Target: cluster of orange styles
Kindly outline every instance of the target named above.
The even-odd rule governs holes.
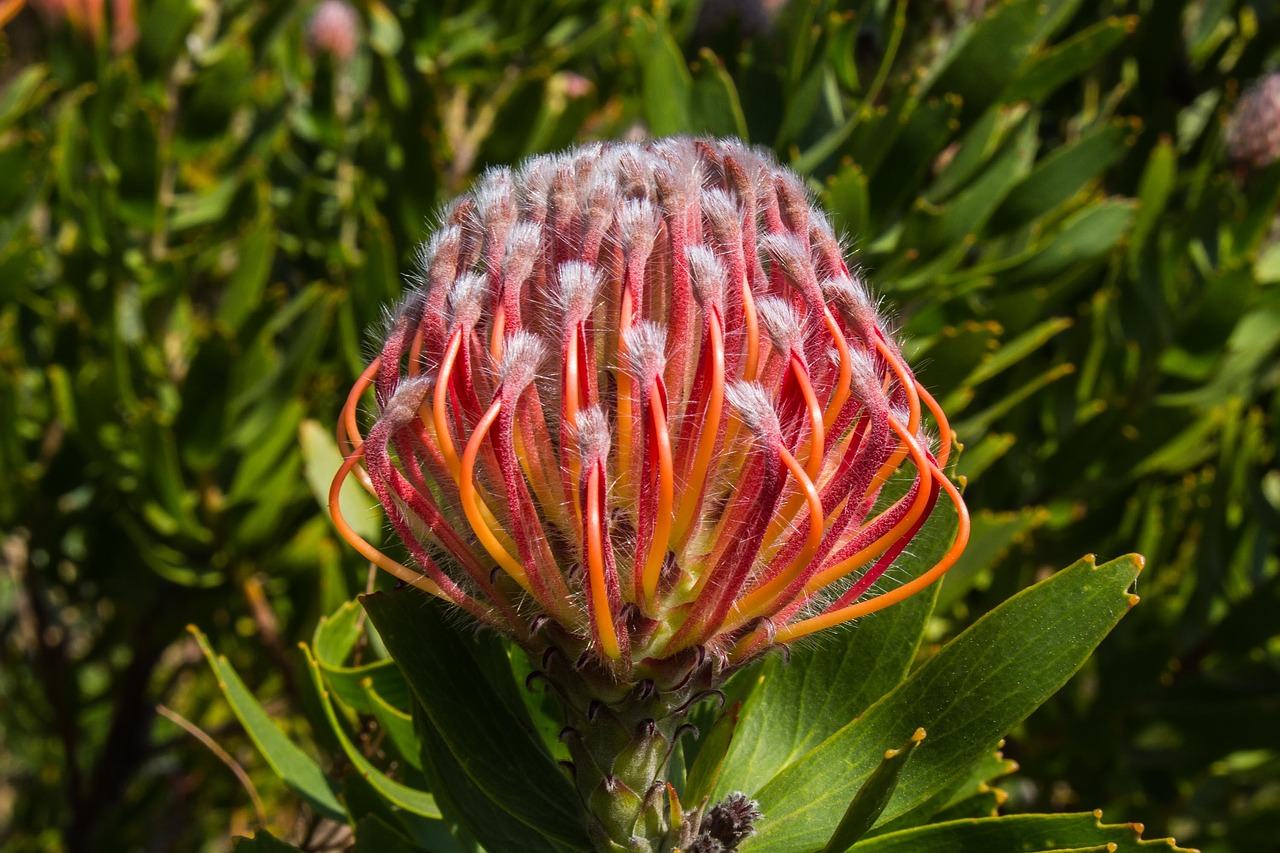
[[[824,215],[812,205],[801,180],[765,154],[732,141],[674,138],[647,143],[591,145],[488,172],[445,212],[440,228],[422,249],[415,286],[390,318],[378,353],[350,392],[337,433],[346,459],[331,489],[330,508],[342,535],[378,566],[535,650],[552,644],[569,659],[601,670],[618,685],[640,684],[673,659],[714,660],[724,673],[764,652],[898,602],[938,580],[965,548],[970,524],[961,496],[945,473],[953,438],[942,409],[915,379]],[[359,538],[337,506],[340,486],[352,473],[378,499],[409,555],[407,566]],[[888,573],[942,499],[955,504],[959,529],[938,563],[911,578]],[[358,411],[372,387],[378,418],[362,437]]]

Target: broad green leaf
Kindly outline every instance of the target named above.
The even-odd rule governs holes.
[[[1165,209],[1169,199],[1175,188],[1177,173],[1177,154],[1170,140],[1161,139],[1151,150],[1138,189],[1139,206],[1136,214],[1129,246],[1129,257],[1131,274],[1136,274],[1141,253]]]
[[[1005,97],[1010,100],[1042,101],[1057,89],[1094,67],[1123,40],[1124,36],[1133,32],[1137,24],[1137,16],[1109,17],[1067,39],[1054,47],[1035,56],[1020,70]]]
[[[654,137],[687,132],[692,128],[691,107],[692,79],[682,54],[665,25],[656,21],[646,13],[637,9],[634,14],[636,58],[641,70],[641,94],[645,120]]]
[[[361,634],[360,617],[363,611],[356,601],[347,601],[331,615],[321,617],[312,637],[312,650],[316,658],[320,663],[338,667],[343,666]]]
[[[954,778],[925,801],[907,812],[889,821],[881,823],[868,833],[868,837],[882,835],[935,822],[938,816],[959,804],[969,800],[992,788],[993,781],[1016,772],[1018,768],[1017,762],[1004,758],[998,750],[986,754],[968,765],[962,773]]]
[[[305,476],[320,506],[327,509],[330,484],[343,462],[336,441],[330,432],[316,421],[308,419],[300,425],[299,440],[303,455]],[[355,477],[351,476],[344,482],[339,495],[339,504],[345,520],[357,533],[368,541],[376,543],[381,539],[381,515],[377,503],[364,492]]]
[[[919,728],[903,747],[886,751],[880,764],[859,789],[829,841],[823,849],[823,853],[842,853],[864,836],[877,820],[887,805],[908,762],[926,736],[925,730]]]
[[[322,707],[332,729],[347,757],[363,776],[382,796],[395,805],[410,812],[424,817],[438,819],[442,816],[433,796],[429,793],[415,789],[391,779],[371,763],[351,741],[335,711],[318,664],[308,648],[303,646],[315,689],[320,698]]]
[[[993,853],[997,851],[1063,851],[1094,848],[1111,849],[1118,853],[1137,853],[1148,850],[1181,851],[1169,840],[1142,841],[1140,824],[1102,825],[1100,812],[1059,815],[1017,815],[950,822],[893,833],[864,840],[851,848],[858,853]]]
[[[1027,589],[984,616],[859,717],[770,780],[756,796],[768,819],[742,849],[789,853],[811,850],[826,842],[853,794],[874,769],[883,750],[903,741],[919,726],[931,735],[914,756],[882,818],[886,822],[925,801],[973,761],[990,752],[1004,734],[1064,685],[1138,598],[1128,592],[1142,566],[1141,559],[1132,555],[1098,566],[1090,557]]]
[[[567,778],[543,748],[526,720],[520,719],[503,696],[485,678],[473,633],[457,630],[457,617],[442,611],[443,606],[411,588],[365,596],[361,599],[388,650],[404,672],[422,711],[423,766],[434,790],[449,800],[459,820],[490,850],[584,850],[589,847],[575,809],[576,797]]]
[[[1059,207],[1107,169],[1119,161],[1131,143],[1131,127],[1118,123],[1110,123],[1082,136],[1078,141],[1058,149],[1038,162],[1027,178],[1011,190],[992,218],[991,228],[994,233],[1028,224]]]
[[[238,330],[251,313],[260,307],[263,292],[270,278],[276,243],[276,236],[274,223],[270,216],[266,216],[251,224],[243,238],[236,242],[237,262],[235,270],[229,279],[218,306],[217,319]]]
[[[301,853],[301,849],[278,839],[268,831],[264,829],[258,829],[252,837],[242,837],[235,839],[233,850],[237,853]]]
[[[959,39],[956,46],[944,60],[931,89],[934,93],[955,92],[964,99],[965,116],[975,116],[996,100],[1037,45],[1040,37],[1038,30],[1044,13],[1041,0],[1010,0],[996,6],[976,25]]]
[[[691,118],[693,131],[721,137],[747,138],[748,130],[736,85],[726,70],[721,59],[705,47],[699,54],[700,69],[693,79],[691,93]]]
[[[833,636],[794,648],[789,661],[777,656],[767,660],[754,678],[756,683],[745,703],[716,788],[718,795],[739,790],[753,797],[768,781],[855,718],[905,677],[920,643],[932,609],[936,587],[869,616]]]
[[[709,797],[716,786],[736,730],[741,709],[741,703],[735,703],[722,713],[708,731],[702,736],[696,756],[688,772],[683,797],[689,808],[698,808],[703,801]]]
[[[352,853],[424,853],[427,849],[412,842],[383,819],[373,814],[357,823],[355,834],[355,844],[350,849]]]
[[[1061,229],[1050,238],[1046,247],[1028,262],[1010,273],[1010,278],[1016,281],[1044,280],[1078,264],[1095,259],[1111,251],[1127,234],[1134,217],[1136,203],[1128,199],[1108,199],[1085,207],[1066,221]]]
[[[187,629],[193,634],[211,668],[218,677],[218,685],[260,753],[278,777],[322,814],[337,821],[343,818],[344,810],[336,797],[329,781],[318,764],[281,732],[239,677],[225,657],[215,655],[205,636],[193,626]]]

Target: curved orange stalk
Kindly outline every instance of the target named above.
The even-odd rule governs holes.
[[[462,340],[462,331],[460,327],[452,333],[439,369],[433,393],[432,414],[437,443],[451,476],[458,482],[459,476],[459,462],[448,425],[446,409],[449,382]]]
[[[933,416],[938,426],[939,434],[939,451],[937,458],[939,468],[945,470],[952,445],[956,441],[956,437],[942,408],[928,391],[921,385],[917,383],[916,387],[920,396]]]
[[[624,283],[619,312],[619,325],[616,341],[617,360],[619,368],[616,373],[617,427],[618,463],[617,492],[626,501],[633,501],[631,486],[632,444],[632,380],[627,370],[623,368],[625,347],[625,332],[632,326],[633,312],[633,298],[630,286]]]
[[[681,542],[693,521],[693,517],[704,489],[711,458],[715,445],[722,413],[725,389],[725,365],[723,335],[718,314],[711,310],[709,317],[711,375],[709,392],[695,455],[688,479],[682,492],[673,528],[673,541]]]
[[[336,431],[336,438],[340,451],[346,456],[358,453],[363,445],[363,439],[360,435],[356,413],[360,399],[365,391],[370,387],[381,363],[380,355],[372,361],[363,371],[347,397],[341,413]],[[355,467],[354,471],[362,487],[371,495],[375,495],[374,487],[366,471],[361,467]]]
[[[503,343],[505,331],[505,304],[500,298],[495,308],[490,343],[490,353],[494,363],[500,363],[504,347]]]
[[[772,609],[776,599],[805,569],[820,545],[824,530],[823,510],[819,494],[813,482],[791,453],[780,445],[779,452],[781,460],[799,484],[810,511],[810,530],[804,546],[785,570],[735,603],[734,608],[735,613],[721,630],[732,630]]]
[[[621,659],[621,650],[609,605],[604,571],[603,538],[603,508],[599,499],[601,488],[600,483],[602,464],[596,462],[587,473],[585,520],[587,567],[591,593],[592,614],[603,651],[610,660]]]
[[[810,480],[816,481],[820,472],[825,452],[825,437],[824,418],[815,392],[799,357],[793,353],[791,363],[792,370],[808,410],[811,427],[810,445],[806,456],[805,472]],[[806,498],[803,492],[796,492],[771,521],[761,545],[762,552],[768,550],[793,522]]]
[[[667,552],[672,522],[674,479],[671,447],[666,422],[666,416],[656,380],[649,394],[649,407],[658,459],[658,504],[655,517],[655,527],[653,537],[650,543],[642,576],[642,589],[649,614],[656,613],[656,594],[661,571]]]
[[[907,598],[925,588],[945,574],[957,560],[967,544],[970,532],[970,520],[968,511],[954,484],[935,466],[931,465],[934,473],[956,508],[958,516],[958,528],[950,548],[929,571],[894,589],[873,598],[858,602],[836,611],[819,615],[779,629],[774,638],[777,643],[791,642],[812,633],[876,611]]]
[[[501,396],[498,396],[480,420],[467,444],[460,464],[459,497],[466,517],[477,537],[493,559],[518,583],[528,592],[532,593],[524,568],[497,535],[504,532],[485,518],[480,497],[475,489],[474,476],[475,461],[481,444],[501,411]]]
[[[840,366],[836,386],[829,400],[823,419],[823,427],[829,430],[833,425],[850,393],[852,374],[851,358],[846,340],[830,310],[824,306],[823,310],[825,323],[835,344],[840,360]]]
[[[909,414],[907,429],[913,435],[918,431],[920,419],[920,401],[917,391],[917,384],[909,373],[906,367],[886,343],[877,336],[874,342],[877,351],[886,361],[896,376],[908,398]]]
[[[364,456],[361,448],[354,455],[348,456],[330,484],[328,499],[328,509],[339,534],[365,558],[402,581],[447,601],[451,601],[430,578],[388,557],[353,530],[343,516],[340,506],[341,487],[357,463]]]
[[[407,368],[408,375],[411,377],[417,376],[420,371],[420,365],[419,363],[424,334],[424,328],[420,323],[415,331],[411,343]]]
[[[891,426],[907,446],[919,473],[920,484],[915,497],[907,513],[888,531],[871,543],[844,560],[816,574],[805,586],[805,592],[810,594],[841,578],[882,554],[912,526],[924,511],[928,503],[933,468],[919,444],[892,416],[889,420]],[[876,522],[893,509],[889,508],[878,516]],[[864,527],[875,525],[874,521]]]
[[[744,364],[742,379],[746,381],[751,381],[756,379],[759,351],[758,315],[755,308],[754,299],[748,280],[744,274],[741,288],[743,303],[744,319],[747,337],[746,346],[746,358]]]

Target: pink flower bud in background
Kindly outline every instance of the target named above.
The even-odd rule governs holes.
[[[312,13],[307,26],[307,44],[310,51],[317,55],[327,55],[337,62],[345,62],[355,54],[359,43],[361,28],[361,21],[355,9],[344,0],[323,0]]]
[[[1280,72],[1273,72],[1254,81],[1242,94],[1231,117],[1227,132],[1227,142],[1228,154],[1233,161],[1258,169],[1263,169],[1280,159]]]

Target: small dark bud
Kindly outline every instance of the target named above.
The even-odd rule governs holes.
[[[739,792],[734,792],[708,811],[701,823],[698,835],[688,849],[686,853],[730,853],[737,850],[740,843],[755,832],[754,824],[762,818],[762,814],[758,809],[758,803]]]

